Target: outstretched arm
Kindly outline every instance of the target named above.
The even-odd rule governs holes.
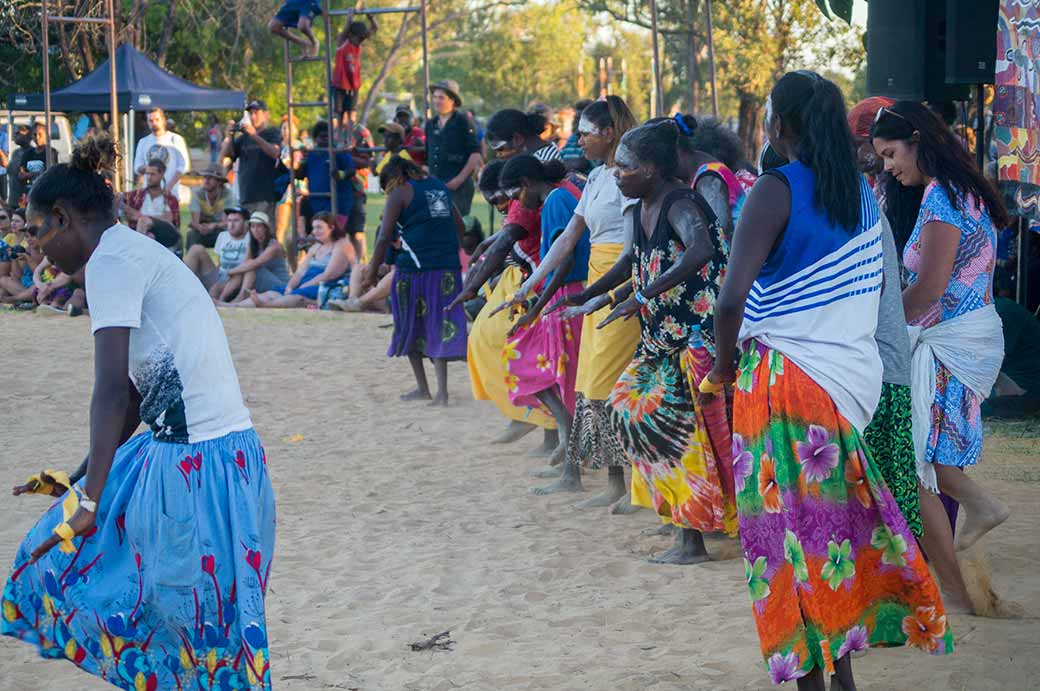
[[[524,236],[526,231],[520,225],[510,224],[503,227],[492,245],[475,264],[471,266],[462,290],[459,294],[446,309],[450,309],[457,305],[476,297],[477,292],[504,263],[514,243]]]

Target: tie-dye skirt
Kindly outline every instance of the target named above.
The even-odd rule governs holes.
[[[831,674],[836,659],[868,647],[911,645],[933,654],[951,653],[954,644],[938,589],[896,503],[871,458],[860,435],[839,412],[828,394],[795,364],[780,353],[751,340],[742,355],[734,399],[733,466],[746,578],[762,649],[770,677],[775,684],[800,678],[817,666]]]
[[[71,553],[55,547],[32,565],[29,553],[49,537],[62,518],[60,500],[47,511],[20,546],[3,594],[2,633],[34,645],[43,658],[66,659],[117,687],[131,691],[176,691],[200,689],[235,691],[270,691],[271,677],[264,603],[276,533],[274,497],[259,437],[250,430],[195,444],[176,444],[154,441],[148,432],[134,437],[117,449],[97,512],[95,528],[83,538],[75,538]],[[38,497],[23,497],[26,507]]]
[[[683,349],[658,354],[642,347],[614,386],[610,400],[611,426],[633,470],[633,478],[638,473],[642,481],[641,492],[633,491],[633,504],[649,500],[649,507],[676,526],[702,531],[735,534],[736,518],[730,466],[731,440],[725,397],[717,396],[703,408],[697,401],[697,385],[710,369],[713,361],[709,351],[699,342]]]

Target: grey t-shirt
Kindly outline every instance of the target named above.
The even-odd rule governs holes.
[[[902,301],[900,261],[890,225],[886,217],[881,214],[883,250],[883,289],[880,301],[877,326],[875,335],[883,365],[883,383],[909,386],[911,382],[910,367],[911,354],[909,336]]]

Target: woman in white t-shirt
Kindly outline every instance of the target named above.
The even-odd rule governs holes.
[[[71,162],[52,167],[37,181],[31,193],[29,219],[43,253],[70,275],[85,267],[94,343],[96,379],[91,403],[89,456],[73,477],[47,470],[16,489],[14,493],[37,492],[64,497],[47,511],[20,546],[3,595],[3,633],[34,644],[45,658],[63,657],[115,685],[126,688],[172,690],[186,685],[227,688],[271,689],[264,600],[274,545],[275,507],[264,451],[245,407],[222,324],[206,290],[186,266],[156,242],[115,222],[113,194],[101,173],[113,165],[115,149],[108,137],[87,140],[74,151]],[[141,421],[151,430],[132,436]]]
[[[610,429],[607,400],[615,383],[632,358],[640,339],[638,320],[619,320],[602,329],[597,327],[610,311],[601,309],[610,303],[609,295],[588,302],[584,291],[568,297],[565,303],[584,316],[575,389],[577,393],[574,422],[562,475],[557,482],[535,490],[537,494],[582,490],[580,466],[584,463],[596,468],[606,465],[609,469],[608,492],[581,504],[587,507],[615,506],[618,512],[629,512],[624,480],[625,455]],[[617,186],[614,173],[614,153],[623,134],[637,124],[624,101],[615,95],[589,105],[582,113],[578,127],[579,143],[586,159],[606,162],[592,171],[571,221],[533,273],[516,292],[513,304],[524,304],[538,285],[570,255],[587,226],[590,233],[591,248],[587,284],[591,285],[613,266],[622,253],[625,237],[624,208],[636,202],[624,198]]]

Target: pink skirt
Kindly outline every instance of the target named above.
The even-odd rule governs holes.
[[[535,323],[519,332],[508,340],[503,350],[502,358],[510,401],[513,405],[546,410],[535,395],[546,389],[557,388],[561,398],[568,411],[573,415],[575,404],[575,385],[580,341],[583,318],[562,319],[563,309],[559,309],[549,314],[542,314]],[[577,281],[563,285],[552,298],[550,303],[583,290],[583,284]]]

